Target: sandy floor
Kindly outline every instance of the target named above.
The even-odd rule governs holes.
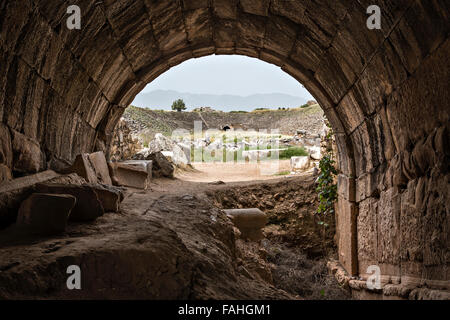
[[[178,171],[176,177],[181,180],[195,182],[213,182],[217,181],[230,182],[262,180],[279,179],[281,175],[276,175],[281,172],[290,171],[290,160],[282,160],[278,161],[267,161],[259,163],[224,163],[220,162],[212,163],[193,163],[194,171]]]

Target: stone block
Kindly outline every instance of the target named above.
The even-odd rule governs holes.
[[[127,165],[135,166],[135,167],[143,169],[147,171],[148,175],[148,177],[149,181],[152,177],[153,161],[149,160],[130,160],[126,161],[120,162]]]
[[[0,164],[0,182],[8,181],[12,180],[12,174],[10,168],[3,164]]]
[[[120,163],[109,163],[109,169],[113,184],[115,185],[140,189],[147,189],[149,177],[147,169],[141,168],[131,165]]]
[[[113,185],[109,174],[109,171],[108,166],[104,153],[101,151],[90,154],[88,157],[91,164],[97,176],[97,182],[109,185]]]
[[[101,183],[109,185],[112,185],[111,177],[110,176],[108,167],[104,153],[101,151],[96,153],[88,154],[81,154],[77,156],[72,166],[65,171],[68,172],[75,173],[84,178],[87,182],[92,183]]]
[[[263,238],[262,229],[267,223],[268,221],[266,214],[259,209],[255,208],[250,208],[248,209],[228,209],[224,210],[227,215],[238,229],[241,233],[241,237],[249,239],[253,241],[258,241]]]
[[[10,132],[7,126],[1,123],[0,124],[0,164],[4,164],[6,166],[10,168],[12,167],[13,157],[11,138]]]
[[[355,201],[356,191],[356,183],[354,178],[350,178],[347,176],[343,174],[339,174],[338,177],[338,192],[339,196],[341,196],[346,200],[351,201]]]
[[[5,181],[0,184],[0,228],[3,228],[16,221],[18,211],[22,202],[33,192],[33,187],[38,183],[44,182],[57,177],[60,175],[53,171],[49,170],[37,174],[19,178],[5,182]]]
[[[21,205],[19,210],[16,224],[20,228],[34,234],[47,235],[57,234],[65,231],[68,219],[77,201],[75,197],[71,195],[58,195],[52,194],[34,193],[27,198]]]
[[[366,273],[367,268],[360,262],[367,261],[366,265],[376,264],[377,260],[377,241],[378,227],[377,222],[378,206],[377,199],[373,198],[369,198],[359,203],[359,209],[357,221],[357,229],[358,235],[357,234],[358,247],[358,259],[360,260],[359,267],[359,273],[362,274]]]
[[[338,241],[338,253],[340,262],[347,272],[351,275],[356,275],[358,271],[357,268],[357,241],[356,243],[357,235],[357,220],[358,208],[355,203],[339,198],[336,207],[337,230],[339,230]]]
[[[213,0],[212,2],[213,10],[214,14],[220,18],[227,19],[236,19],[237,17],[237,0]]]
[[[77,200],[77,202],[71,213],[69,220],[74,221],[79,221],[81,222],[94,220],[104,214],[104,210],[100,201],[94,189],[87,185],[73,185],[50,183],[41,183],[36,186],[36,191],[40,193],[55,194],[68,194],[74,196]]]
[[[398,192],[397,188],[392,188],[385,191],[381,192],[378,204],[378,230],[381,230],[378,234],[378,250],[377,257],[379,262],[387,264],[399,264],[400,260],[400,246],[401,244],[400,229],[401,196]]]
[[[14,158],[13,163],[13,170],[18,172],[27,173],[36,173],[42,171],[46,166],[46,161],[44,153],[42,152],[39,144],[35,141],[16,131],[12,130],[12,145]]]
[[[263,16],[267,16],[270,4],[269,0],[253,1],[255,0],[240,0],[240,4],[243,11],[247,13]]]

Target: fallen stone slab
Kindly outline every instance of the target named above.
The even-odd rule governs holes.
[[[92,221],[104,214],[104,209],[94,189],[88,185],[73,185],[50,183],[41,183],[36,185],[36,191],[40,193],[55,194],[68,194],[73,196],[78,200],[69,218],[70,221]]]
[[[152,175],[153,163],[153,161],[149,160],[129,160],[121,162],[120,163],[133,166],[146,170],[148,174],[148,178],[151,179]]]
[[[241,238],[248,239],[254,241],[258,241],[263,238],[262,229],[267,223],[268,221],[266,214],[257,208],[250,208],[246,209],[225,209],[224,211],[241,233]]]
[[[124,195],[124,190],[121,188],[113,186],[96,184],[88,184],[86,185],[93,189],[102,205],[105,212],[119,212],[120,203],[124,200],[125,196]]]
[[[105,212],[118,212],[120,203],[124,200],[125,194],[124,196],[125,190],[119,187],[110,185],[93,183],[87,183],[85,179],[74,173],[73,174],[63,175],[53,179],[46,182],[52,184],[57,184],[76,185],[81,186],[85,185],[90,187],[96,192],[97,196],[103,207]]]
[[[48,170],[40,173],[11,180],[12,181],[3,181],[0,185],[0,228],[3,228],[15,222],[17,218],[17,214],[21,204],[24,200],[34,192],[33,187],[38,183],[45,182],[61,176],[52,170]]]
[[[87,182],[92,183],[99,183],[103,184],[112,185],[112,181],[110,176],[107,162],[104,153],[101,151],[96,153],[88,154],[81,154],[77,156],[72,166],[65,171],[65,173],[75,173],[84,178]]]
[[[21,205],[19,210],[16,224],[21,230],[25,230],[33,234],[46,235],[51,235],[64,232],[67,225],[68,219],[77,201],[75,197],[71,195],[60,195],[50,194],[34,193],[27,198]]]
[[[142,168],[131,165],[120,163],[109,163],[110,176],[112,177],[112,181],[114,185],[118,186],[122,186],[140,189],[147,189],[148,185],[148,174],[147,169]]]

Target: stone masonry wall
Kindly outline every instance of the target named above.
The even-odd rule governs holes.
[[[296,1],[274,0],[186,0],[163,1],[143,0],[82,0],[70,2],[81,7],[82,30],[69,30],[66,26],[68,1],[50,0],[0,1],[0,181],[52,168],[58,170],[70,165],[78,153],[100,150],[108,151],[113,131],[124,110],[145,85],[172,67],[186,60],[213,54],[238,54],[257,58],[276,65],[302,83],[321,105],[336,134],[340,167],[337,219],[340,262],[349,274],[365,274],[367,264],[379,264],[386,279],[448,284],[449,245],[448,238],[449,224],[448,143],[450,115],[449,100],[449,56],[450,2],[446,0],[314,0]],[[366,27],[367,7],[374,4],[381,6],[382,30],[370,30]]]

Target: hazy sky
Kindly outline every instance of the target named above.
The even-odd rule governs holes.
[[[313,99],[307,90],[296,80],[276,66],[257,59],[243,56],[233,55],[213,55],[195,59],[191,59],[172,68],[147,85],[143,92],[148,92],[156,90],[173,90],[181,92],[185,92],[201,94],[229,94],[245,96],[260,93],[283,93],[306,98],[307,99]]]

